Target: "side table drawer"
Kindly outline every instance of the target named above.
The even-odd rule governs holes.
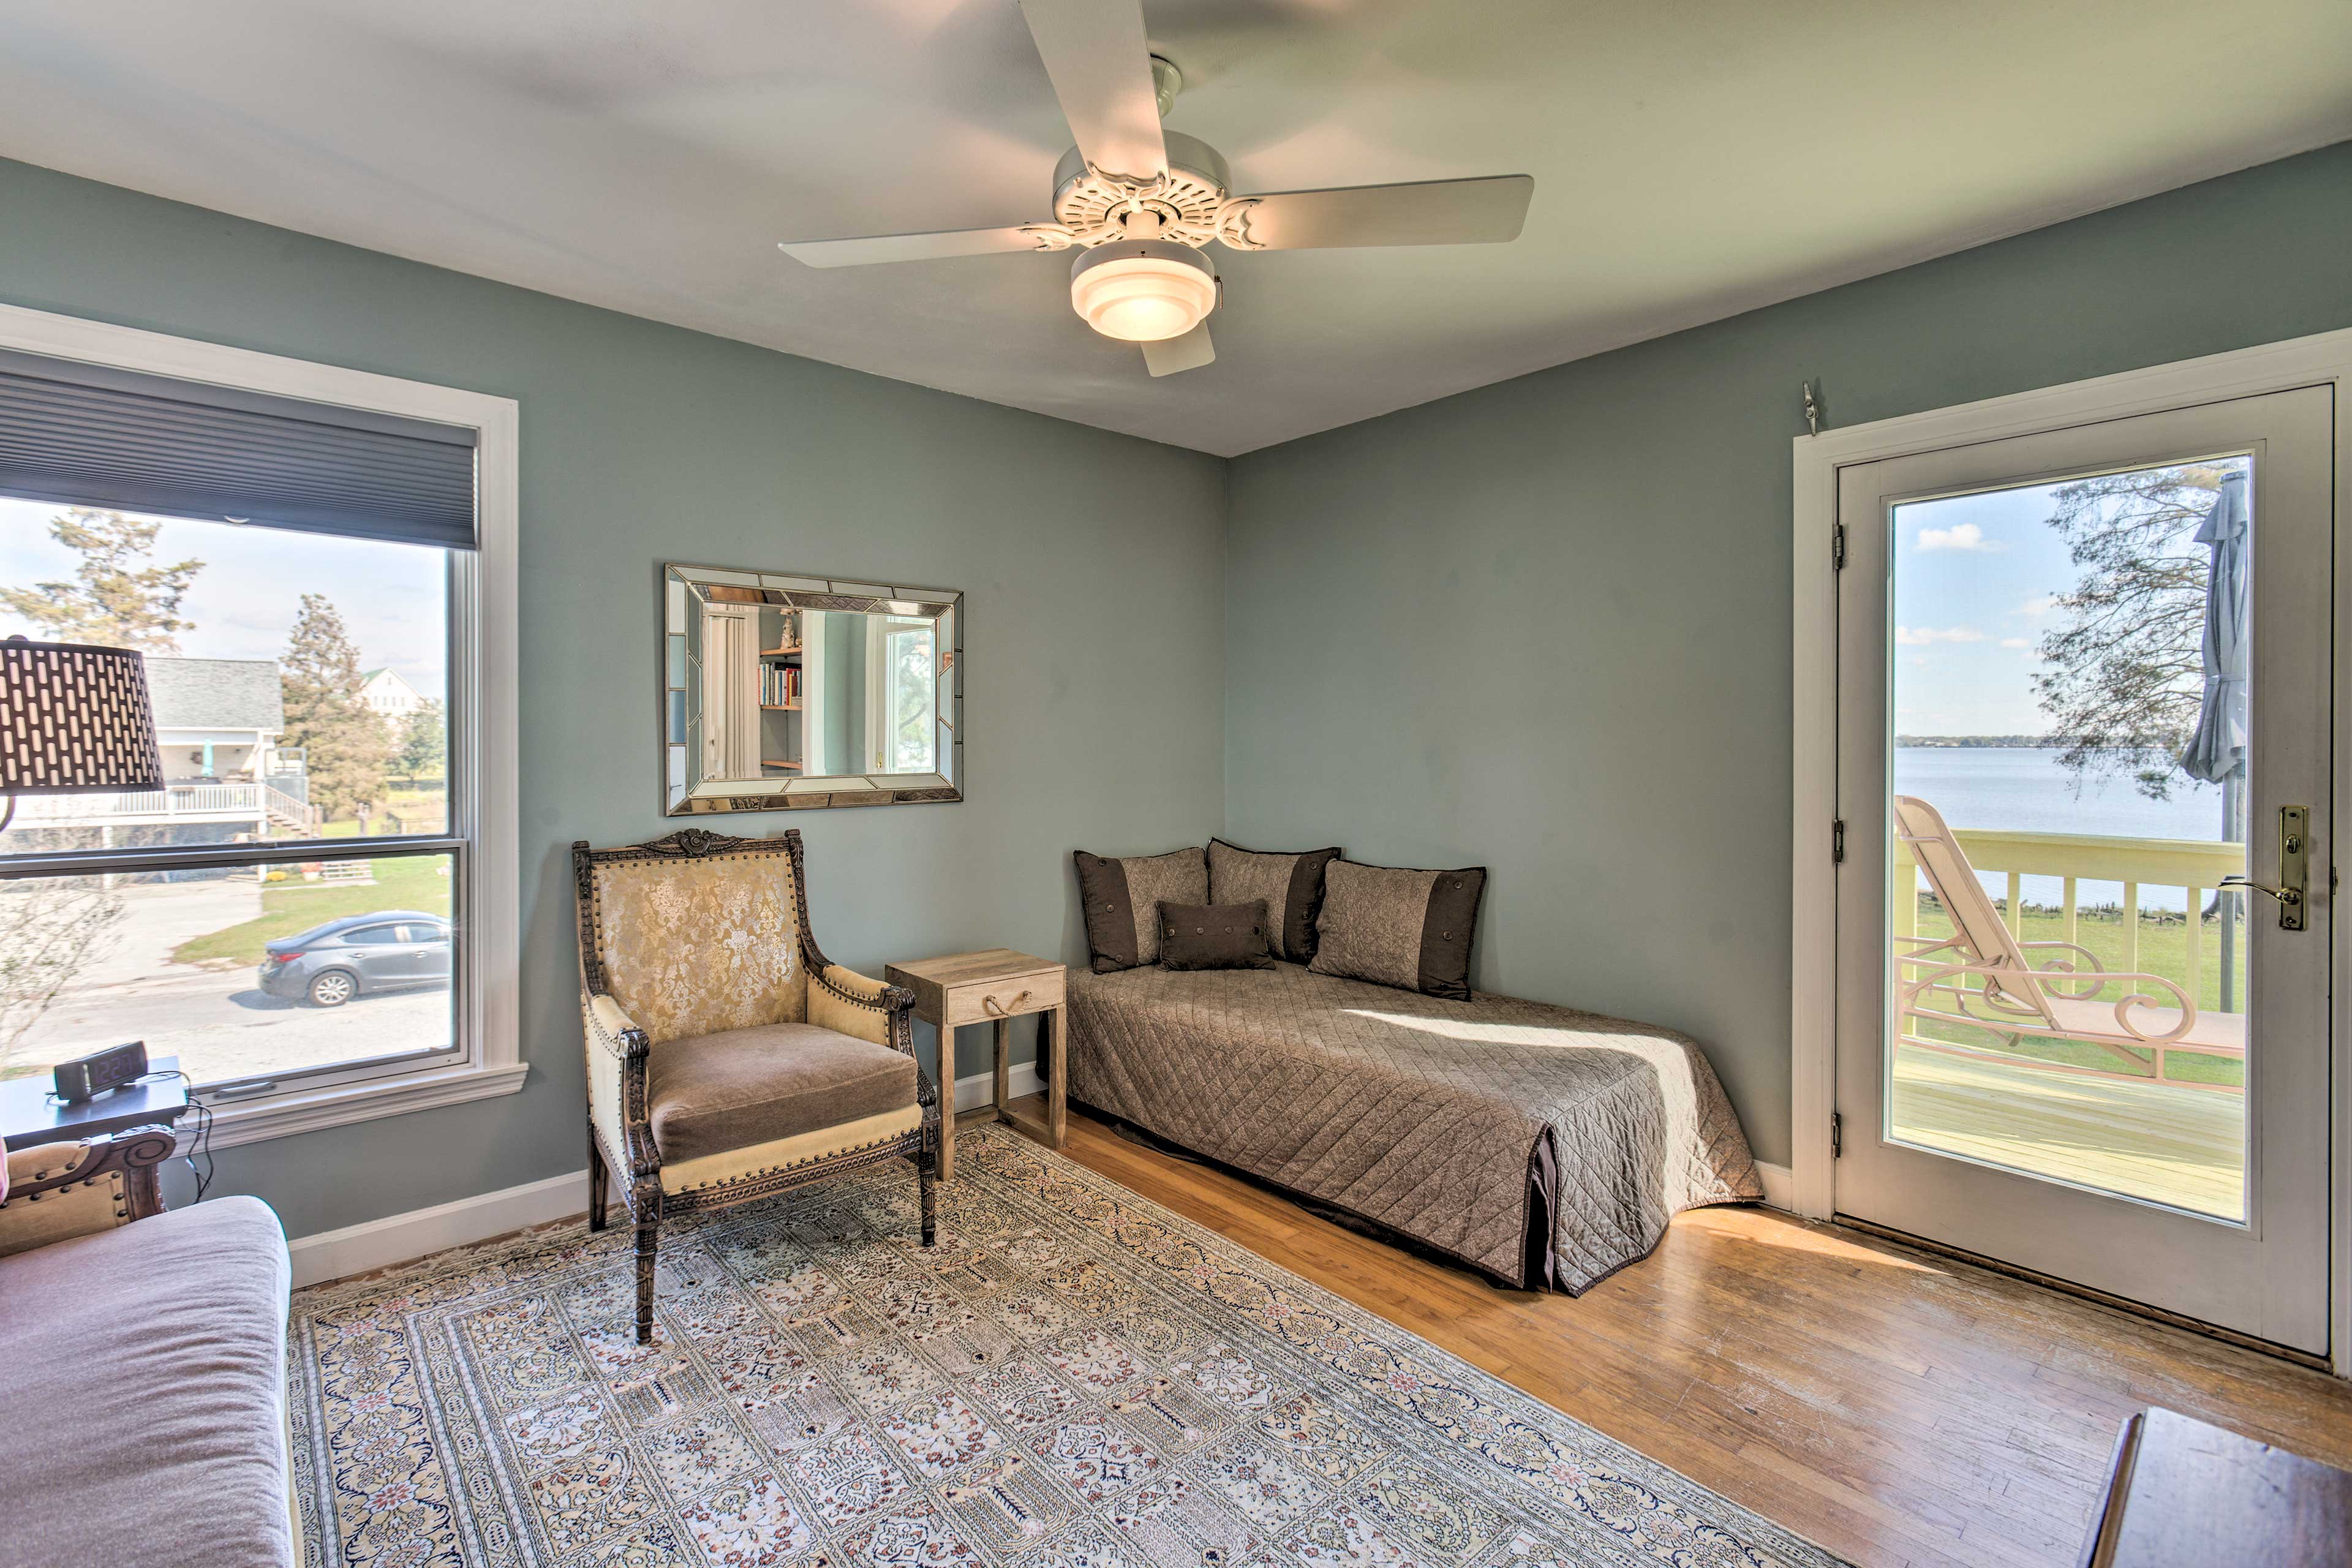
[[[945,1023],[950,1026],[1032,1013],[1061,1005],[1065,998],[1066,972],[1058,969],[988,984],[969,985],[947,991],[945,998]]]

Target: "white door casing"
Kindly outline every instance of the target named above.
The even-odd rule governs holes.
[[[1791,1205],[1800,1213],[1825,1219],[1836,1206],[1831,1122],[1836,1097],[1836,868],[1831,858],[1831,827],[1837,816],[1837,573],[1832,564],[1841,470],[1854,465],[2300,387],[2325,386],[2333,392],[2326,489],[2336,530],[2340,535],[2352,487],[2352,414],[2344,393],[2352,384],[2352,331],[2345,330],[1794,438],[1791,1021],[1792,1085]],[[2330,1361],[2339,1374],[2352,1375],[2352,998],[2339,986],[2328,1002],[2330,1074],[2326,1279]],[[2329,799],[2342,799],[2352,773],[2352,741],[2339,710],[2344,693],[2352,689],[2352,584],[2340,573],[2328,587],[2334,650],[2326,668],[2330,725]],[[2331,922],[2325,935],[2331,973],[2352,957],[2352,922]],[[2328,868],[2314,863],[2315,889]]]

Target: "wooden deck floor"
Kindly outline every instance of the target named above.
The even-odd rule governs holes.
[[[2238,1095],[2151,1082],[2080,1076],[1905,1047],[1898,1051],[1894,1075],[1894,1128],[1902,1140],[2075,1183],[2232,1219],[2242,1215],[2245,1103]]]
[[[1066,1155],[1492,1372],[1570,1415],[1859,1563],[1894,1568],[2000,1568],[2073,1564],[2121,1421],[2147,1405],[2165,1405],[2340,1466],[2352,1467],[2352,1384],[2046,1290],[1763,1209],[1700,1209],[1679,1217],[1657,1252],[1576,1299],[1505,1291],[1349,1233],[1246,1184],[1134,1145],[1074,1113]]]

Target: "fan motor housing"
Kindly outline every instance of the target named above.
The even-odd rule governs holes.
[[[1139,182],[1093,170],[1076,146],[1065,153],[1056,165],[1053,203],[1056,221],[1081,234],[1114,222],[1113,214],[1135,202],[1160,214],[1164,237],[1199,246],[1215,237],[1217,211],[1231,188],[1231,175],[1224,159],[1212,145],[1183,133],[1162,128],[1169,171],[1164,177]]]

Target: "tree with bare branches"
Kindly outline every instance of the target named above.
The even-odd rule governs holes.
[[[2065,620],[2040,641],[2041,669],[2033,678],[2037,699],[2064,750],[2059,761],[2081,779],[2105,772],[2130,776],[2144,795],[2164,800],[2182,776],[2178,761],[2197,724],[2203,691],[2202,641],[2209,552],[2193,538],[2218,493],[2225,467],[2192,465],[2095,476],[2056,487],[2049,524],[2065,539],[2081,578],[2053,605]]]
[[[19,1042],[87,965],[109,947],[123,914],[122,896],[106,888],[99,877],[67,879],[0,883],[0,1068]]]

